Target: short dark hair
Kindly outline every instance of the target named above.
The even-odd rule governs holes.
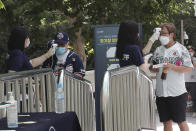
[[[161,28],[166,27],[169,33],[174,33],[174,39],[176,35],[176,28],[174,24],[172,23],[165,23],[160,26]]]
[[[29,38],[29,33],[25,28],[21,26],[18,26],[14,28],[13,29],[11,32],[8,42],[8,50],[10,50],[19,49],[23,51],[24,49],[25,39],[28,38]]]
[[[116,47],[117,47],[116,53],[116,57],[120,59],[122,58],[122,51],[126,44],[127,45],[139,45],[140,47],[140,43],[138,35],[139,31],[138,23],[135,22],[130,20],[126,20],[120,23],[120,25],[118,35],[118,39]]]

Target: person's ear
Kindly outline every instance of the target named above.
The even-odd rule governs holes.
[[[66,47],[68,47],[70,43],[71,42],[67,42]]]
[[[65,45],[65,48],[68,48],[69,44],[69,43],[68,41]]]
[[[170,38],[173,38],[174,40],[174,33],[170,33]]]

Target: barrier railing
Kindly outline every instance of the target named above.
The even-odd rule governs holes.
[[[46,92],[47,90],[47,94],[51,94],[51,88],[55,86],[55,81],[54,76],[51,69],[43,69],[39,70],[33,70],[29,71],[17,72],[9,73],[0,75],[0,91],[0,102],[5,101],[7,101],[8,97],[8,92],[12,91],[18,104],[18,112],[42,112],[40,111],[46,112],[47,107],[45,106],[51,107],[52,106],[51,99],[47,99],[46,96]],[[51,111],[50,107],[47,111]]]
[[[152,82],[138,67],[132,66],[126,67],[112,70],[106,72],[103,81],[103,85],[101,94],[102,94],[101,98],[102,116],[102,131],[137,131],[140,129],[145,128],[152,129],[156,129],[155,111],[155,107],[154,94]]]
[[[55,75],[51,69],[36,69],[38,70],[33,70],[20,72],[16,72],[4,74],[0,75],[0,102],[7,101],[8,96],[8,92],[12,91],[18,104],[18,112],[55,112],[55,97],[56,83],[57,83]],[[81,125],[82,130],[88,131],[92,131],[94,127],[95,114],[94,107],[94,102],[92,88],[90,82],[79,78],[73,74],[65,72],[63,76],[64,83],[65,103],[65,111],[72,111],[76,112]],[[0,119],[4,114],[0,110]]]
[[[93,91],[92,86],[89,81],[82,79],[81,78],[74,75],[68,72],[65,72],[63,84],[64,86],[65,100],[65,110],[68,111],[75,111],[78,116],[78,118],[79,120],[83,131],[93,131],[95,128],[95,104],[93,96]]]

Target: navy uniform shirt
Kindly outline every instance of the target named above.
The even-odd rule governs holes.
[[[18,49],[14,49],[16,50],[8,51],[8,55],[6,61],[6,66],[7,64],[6,71],[7,72],[9,71],[7,70],[12,70],[17,72],[19,71],[32,70],[33,68],[33,67],[30,62],[29,58],[25,55],[25,53]]]
[[[139,66],[144,63],[144,58],[143,60],[142,54],[140,48],[136,45],[126,45],[123,50],[122,53],[123,51],[123,57],[120,61],[120,67],[134,65]]]
[[[54,55],[49,59],[44,62],[43,67],[52,67],[50,68],[54,69],[57,67],[55,66],[60,66],[62,67],[63,65],[64,69],[65,69],[70,72],[73,73],[77,73],[82,75],[83,77],[85,74],[85,72],[83,64],[81,59],[80,58],[75,52],[72,51],[71,50],[67,56],[65,63],[62,65],[57,65],[57,58],[56,55]]]

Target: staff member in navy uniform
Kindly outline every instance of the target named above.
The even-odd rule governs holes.
[[[55,52],[56,51],[52,48],[50,48],[48,52],[41,56],[30,60],[26,55],[24,52],[24,49],[30,46],[30,40],[29,33],[24,27],[18,26],[12,30],[12,31],[8,41],[8,51],[6,59],[6,72],[16,72],[20,71],[31,70],[35,67],[39,66],[40,65],[47,59],[52,56]]]
[[[116,56],[120,61],[120,67],[129,66],[134,65],[139,67],[143,70],[146,71],[146,65],[145,67],[142,51],[140,47],[139,34],[138,24],[136,22],[128,20],[121,22],[118,34],[117,48],[116,52]]]
[[[69,37],[67,33],[62,31],[61,32],[57,32],[56,36],[55,34],[55,39],[54,43],[57,43],[56,54],[54,55],[50,58],[44,63],[43,67],[50,67],[54,69],[62,68],[62,67],[66,70],[77,75],[77,76],[82,77],[86,74],[85,73],[84,67],[82,61],[78,55],[74,52],[68,49],[69,41]],[[49,41],[51,42],[53,41]],[[52,43],[48,43],[50,44]]]

